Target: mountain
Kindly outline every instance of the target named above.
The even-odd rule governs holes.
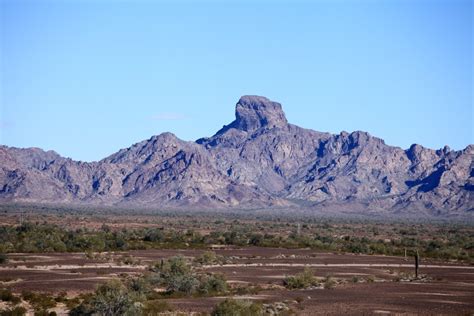
[[[154,207],[264,208],[269,207],[301,208],[319,210],[336,211],[421,212],[431,214],[474,214],[474,144],[458,152],[447,148],[433,150],[415,144],[406,150],[388,145],[381,139],[360,131],[351,133],[343,132],[336,135],[314,131],[289,124],[280,104],[259,96],[243,96],[236,105],[235,120],[210,137],[191,142],[181,140],[171,133],[164,133],[133,145],[97,162],[80,162],[65,158],[52,151],[46,152],[37,148],[22,149],[0,146],[0,202],[78,203]]]

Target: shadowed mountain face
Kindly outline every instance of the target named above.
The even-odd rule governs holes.
[[[45,152],[37,148],[23,149],[0,146],[0,201],[111,204],[124,204],[148,207],[235,207],[244,208],[267,207],[301,207],[313,209],[342,211],[417,212],[446,215],[471,213],[474,209],[474,144],[461,151],[452,151],[447,147],[440,150],[431,150],[415,144],[407,150],[386,145],[383,140],[359,131],[335,135],[304,129],[288,123],[280,104],[258,96],[243,96],[236,105],[236,119],[213,136],[192,142],[183,141],[170,133],[161,134],[122,150],[98,162],[86,163],[64,158],[53,152]]]

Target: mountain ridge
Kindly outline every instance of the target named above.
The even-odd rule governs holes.
[[[414,144],[407,149],[386,145],[383,140],[362,131],[334,134],[310,130],[288,123],[281,104],[260,96],[242,96],[236,105],[234,121],[224,126],[212,136],[185,142],[169,132],[153,136],[95,162],[81,162],[62,157],[53,151],[44,151],[38,148],[22,149],[0,145],[0,202],[54,202],[173,207],[249,208],[262,207],[305,207],[317,209],[357,209],[370,211],[401,212],[408,209],[432,213],[472,213],[474,209],[474,144],[456,152],[445,145],[444,149],[435,150]]]

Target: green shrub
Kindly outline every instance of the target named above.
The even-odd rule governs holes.
[[[202,279],[199,288],[199,292],[203,294],[216,293],[222,293],[227,291],[227,283],[224,275],[218,274],[213,274],[209,276]]]
[[[202,254],[194,259],[194,262],[201,265],[209,265],[218,263],[218,258],[215,252],[209,251],[207,251]]]
[[[63,291],[61,292],[60,292],[55,296],[54,300],[59,303],[62,302],[62,303],[66,303],[68,299],[67,298],[67,292]]]
[[[0,316],[21,316],[25,315],[27,311],[26,308],[19,306],[15,307],[10,309],[0,310]]]
[[[78,306],[81,302],[79,298],[80,297],[73,297],[75,298],[70,298],[65,301],[66,307],[70,310],[71,310]]]
[[[136,265],[140,264],[140,260],[136,259],[129,255],[123,255],[117,260],[119,264],[132,265]]]
[[[106,316],[122,315],[128,312],[132,307],[133,303],[130,299],[129,295],[126,288],[120,281],[116,280],[112,280],[108,282],[99,286],[96,291],[95,294],[91,300],[91,305],[93,313]]]
[[[3,301],[12,303],[14,305],[19,304],[21,301],[21,299],[13,294],[10,289],[5,288],[0,290],[0,300]]]
[[[127,285],[126,283],[128,289],[137,297],[143,297],[147,295],[151,292],[153,291],[152,288],[146,278],[142,277],[137,277],[139,278],[135,278],[128,280]]]
[[[336,282],[331,276],[327,276],[324,281],[324,288],[327,289],[333,289],[335,287],[336,283]]]
[[[82,303],[72,309],[69,314],[72,316],[95,315],[105,316],[126,315],[140,315],[140,310],[134,305],[134,301],[131,299],[129,291],[120,280],[111,280],[106,283],[99,286],[93,294],[85,298]]]
[[[190,271],[190,266],[182,256],[175,256],[177,257],[172,257],[166,261],[166,263],[163,268],[163,272],[172,275],[184,275],[189,273]]]
[[[89,316],[93,314],[93,310],[91,305],[90,305],[88,301],[85,301],[81,303],[70,309],[69,314],[71,316]]]
[[[306,267],[303,272],[296,274],[297,275],[287,277],[284,281],[285,288],[286,287],[290,289],[304,289],[317,284],[317,281],[311,269],[307,267]]]
[[[236,295],[256,295],[263,289],[258,285],[246,285],[242,286],[232,287],[232,293]]]
[[[34,295],[34,293],[33,292],[24,290],[24,292],[23,290],[21,294],[22,298],[26,301],[29,301]]]
[[[8,256],[6,254],[2,253],[0,253],[0,264],[4,264],[8,262]]]
[[[12,300],[14,296],[10,289],[5,288],[0,290],[0,300],[7,302],[11,301]]]
[[[237,300],[228,298],[216,305],[214,309],[211,313],[212,316],[251,316],[249,315],[256,316],[263,315],[263,307],[259,304],[244,300]]]
[[[142,312],[143,315],[152,316],[159,315],[166,312],[170,312],[173,311],[173,307],[167,302],[163,300],[151,300],[145,302],[143,307]]]
[[[153,242],[162,241],[164,237],[164,235],[162,231],[158,229],[148,229],[145,233],[143,239],[144,241]]]
[[[208,275],[201,273],[196,273],[188,262],[182,256],[177,256],[166,260],[162,260],[151,268],[152,272],[146,275],[142,280],[151,287],[162,286],[166,287],[167,294],[171,294],[178,293],[188,295],[197,293],[204,294],[225,292],[227,289],[227,284],[225,278],[221,275]],[[212,261],[216,257],[211,253],[206,253],[197,260],[202,263]],[[152,295],[151,297],[156,297]]]
[[[187,261],[181,256],[176,256],[170,258],[166,260],[162,260],[154,265],[151,270],[159,273],[164,277],[172,275],[182,275],[190,273],[191,268]]]
[[[174,274],[166,279],[167,287],[167,291],[171,293],[177,293],[192,294],[198,287],[200,283],[198,279],[190,274],[180,275],[182,274]]]
[[[23,292],[22,295],[24,299],[25,300],[29,302],[33,308],[35,312],[35,315],[48,315],[50,314],[46,311],[50,308],[54,308],[57,304],[57,303],[53,297],[45,293]]]

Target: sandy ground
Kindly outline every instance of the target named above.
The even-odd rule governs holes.
[[[232,286],[247,284],[257,285],[264,289],[256,295],[246,295],[238,298],[267,302],[287,301],[293,310],[301,315],[330,314],[334,315],[353,314],[470,314],[474,314],[474,266],[453,262],[441,262],[422,259],[420,271],[426,279],[419,281],[397,281],[403,273],[413,273],[412,258],[405,259],[400,257],[323,253],[305,249],[249,248],[240,249],[219,249],[214,252],[229,258],[230,263],[223,265],[216,265],[201,267],[204,271],[224,273]],[[127,252],[135,259],[141,260],[137,266],[124,265],[87,258],[84,254],[73,253],[59,254],[10,254],[10,262],[0,268],[0,282],[18,292],[28,290],[54,292],[67,291],[70,295],[93,290],[97,284],[122,274],[141,274],[149,263],[175,255],[193,257],[200,254],[203,250],[148,250]],[[331,276],[339,282],[333,289],[287,290],[282,287],[284,278],[302,271],[308,265],[318,278]],[[185,298],[168,300],[171,304],[184,311],[210,311],[217,302],[225,297],[213,298]],[[361,281],[357,283],[350,282],[355,275]]]

